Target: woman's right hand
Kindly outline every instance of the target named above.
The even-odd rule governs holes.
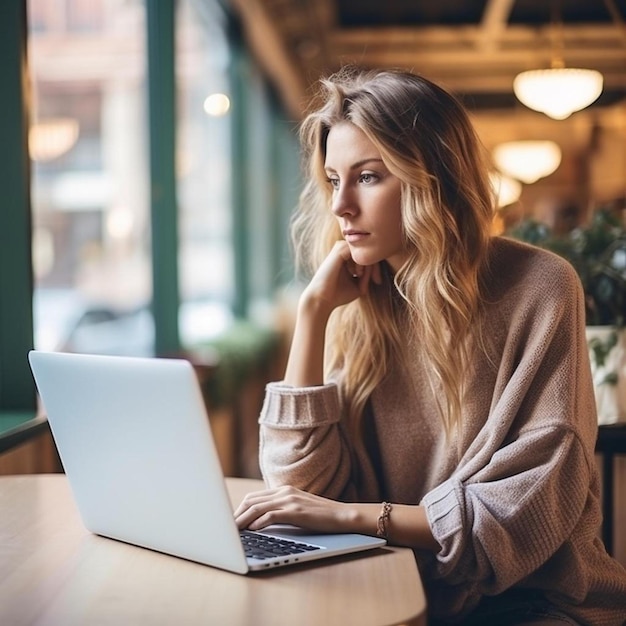
[[[346,241],[338,241],[320,266],[301,296],[284,380],[285,384],[295,387],[307,387],[324,384],[324,350],[326,327],[330,315],[336,307],[350,303],[368,291],[370,281],[380,283],[382,279],[379,264],[366,267],[356,264],[350,255],[350,249]]]
[[[379,285],[382,279],[380,265],[362,266],[355,263],[351,256],[350,249],[348,243],[342,240],[335,243],[334,247],[320,266],[301,296],[301,306],[311,305],[329,315],[334,308],[349,303],[367,292],[371,280]]]
[[[348,244],[344,241],[339,241],[334,246],[313,277],[309,284],[302,293],[299,303],[292,343],[283,383],[296,387],[306,387],[324,384],[324,353],[326,325],[332,312],[336,307],[349,303],[366,293],[371,281],[378,283],[382,280],[379,264],[367,267],[358,265],[352,260]]]

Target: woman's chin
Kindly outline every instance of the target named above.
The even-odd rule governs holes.
[[[367,266],[373,265],[383,260],[378,256],[373,255],[365,253],[361,250],[356,250],[351,247],[351,256],[353,261],[358,265],[366,267]]]

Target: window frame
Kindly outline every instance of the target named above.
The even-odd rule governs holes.
[[[30,92],[27,69],[27,21],[25,0],[7,0],[0,5],[0,78],[4,91],[0,99],[0,123],[3,145],[11,148],[0,169],[0,185],[3,190],[3,206],[0,212],[0,411],[27,411],[36,409],[36,396],[26,354],[34,345],[32,301],[33,285],[31,247],[30,165],[27,144]]]

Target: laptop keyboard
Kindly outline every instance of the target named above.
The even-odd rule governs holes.
[[[246,557],[250,557],[261,560],[303,553],[323,549],[319,546],[311,545],[273,536],[260,534],[243,530],[240,534]]]

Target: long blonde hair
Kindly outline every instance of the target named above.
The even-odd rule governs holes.
[[[352,429],[358,430],[364,407],[374,388],[384,379],[394,355],[405,357],[403,332],[407,322],[423,347],[432,372],[431,385],[435,399],[444,396],[439,408],[447,433],[460,424],[465,379],[469,365],[471,342],[480,312],[480,274],[486,258],[494,205],[484,150],[462,105],[443,89],[420,76],[400,71],[361,71],[352,67],[321,81],[320,104],[302,121],[300,135],[308,178],[291,228],[298,267],[313,273],[341,235],[336,218],[330,211],[331,193],[324,171],[326,140],[331,126],[346,120],[358,127],[378,149],[386,166],[402,183],[402,217],[406,261],[395,276],[383,262],[383,284],[372,286],[368,294],[334,312],[327,331],[326,371],[340,372],[339,383]]]

